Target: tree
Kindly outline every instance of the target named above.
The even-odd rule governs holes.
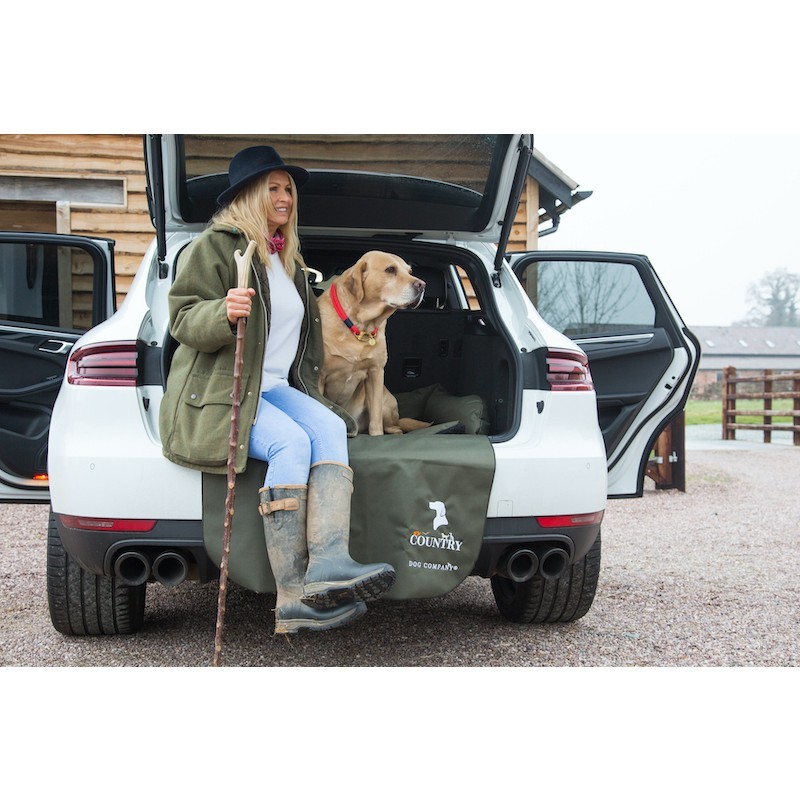
[[[571,335],[643,325],[652,325],[654,321],[654,309],[644,290],[633,265],[584,261],[542,261],[528,266],[522,280],[530,298],[543,318],[552,326],[563,332],[569,331]]]
[[[751,283],[748,287],[748,295],[750,303],[749,316],[739,324],[763,327],[779,326],[784,327],[800,327],[800,274],[791,272],[785,268],[778,268],[767,273],[757,282]]]

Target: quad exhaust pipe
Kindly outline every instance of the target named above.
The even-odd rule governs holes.
[[[166,551],[161,553],[151,562],[147,555],[139,551],[130,550],[122,553],[116,560],[114,566],[114,573],[121,582],[130,586],[137,586],[145,583],[151,576],[165,586],[174,587],[182,583],[188,576],[189,566],[185,557],[178,552]]]
[[[163,552],[153,561],[153,575],[163,586],[174,587],[179,585],[187,578],[188,572],[188,564],[186,560],[180,553],[174,552]]]
[[[526,582],[537,574],[539,567],[539,558],[533,550],[526,548],[521,548],[507,551],[502,557],[497,567],[497,571],[501,576],[518,583]]]
[[[541,577],[547,580],[556,580],[561,577],[569,564],[569,555],[562,547],[550,547],[542,553],[539,558],[539,573]]]
[[[147,581],[151,572],[151,566],[149,560],[143,553],[136,551],[126,551],[117,558],[114,565],[114,572],[121,582],[129,586],[139,586]]]
[[[538,548],[521,547],[507,551],[501,558],[497,566],[498,574],[516,583],[523,583],[537,575],[546,580],[556,580],[561,577],[569,564],[569,554],[564,548],[557,546],[547,546]]]

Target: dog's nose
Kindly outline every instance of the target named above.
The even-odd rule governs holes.
[[[417,279],[414,284],[414,287],[416,290],[421,292],[425,290],[426,284],[425,282],[419,279]]]

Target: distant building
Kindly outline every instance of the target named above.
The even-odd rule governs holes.
[[[712,395],[718,392],[724,367],[734,366],[740,374],[748,371],[759,372],[768,369],[779,371],[800,371],[800,327],[693,326],[691,330],[700,340],[702,354],[693,390],[696,395]]]

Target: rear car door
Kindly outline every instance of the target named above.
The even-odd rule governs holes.
[[[656,438],[673,417],[683,409],[699,362],[700,348],[697,338],[687,329],[646,256],[614,253],[540,251],[508,255],[513,270],[543,320],[578,344],[587,355],[597,396],[598,416],[608,456],[608,497],[641,496],[647,462]]]
[[[51,414],[72,347],[83,333],[109,317],[115,310],[113,241],[67,235],[0,232],[0,502],[48,502],[47,448]]]

